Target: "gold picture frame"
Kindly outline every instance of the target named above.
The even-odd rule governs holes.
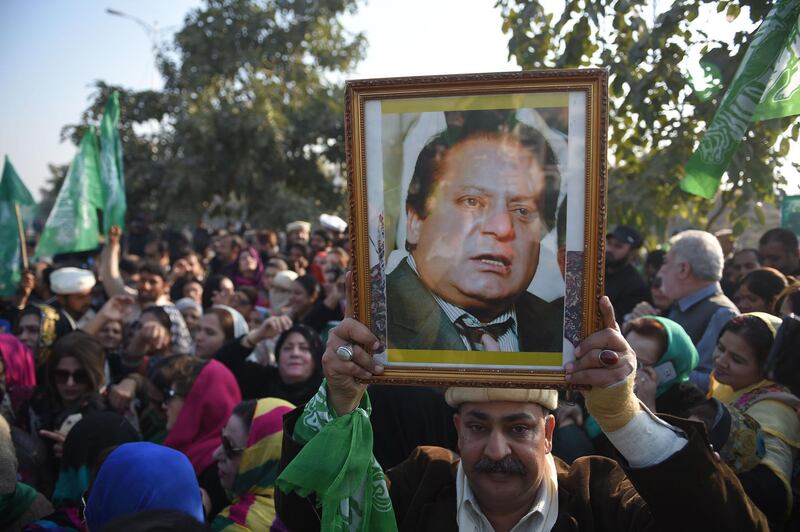
[[[579,340],[600,327],[598,301],[603,292],[607,162],[607,71],[601,68],[355,80],[346,83],[345,124],[353,278],[351,314],[374,331],[386,348],[375,357],[386,367],[383,375],[371,381],[384,384],[569,388],[563,370]]]

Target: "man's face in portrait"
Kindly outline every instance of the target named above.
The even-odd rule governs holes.
[[[426,202],[425,217],[410,208],[408,212],[407,237],[422,282],[432,291],[450,303],[466,309],[483,321],[489,321],[510,307],[529,285],[538,265],[539,243],[545,228],[537,207],[537,201],[543,193],[545,182],[543,170],[532,154],[512,138],[476,137],[458,144],[444,153],[439,174],[434,176],[435,184]]]

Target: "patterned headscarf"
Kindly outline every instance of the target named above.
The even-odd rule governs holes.
[[[45,366],[51,354],[51,346],[61,337],[75,329],[74,324],[70,318],[63,312],[49,305],[43,304],[30,306],[21,314],[20,318],[25,315],[30,314],[36,314],[40,317],[39,336],[39,341],[35,351],[35,360],[37,370]]]
[[[274,497],[274,485],[277,477],[283,433],[282,428],[282,416],[295,408],[292,404],[284,400],[275,398],[266,398],[258,401],[245,448],[234,483],[232,492],[233,496],[231,505],[222,511],[211,525],[214,530],[223,530],[229,532],[245,530],[269,530],[276,517]]]

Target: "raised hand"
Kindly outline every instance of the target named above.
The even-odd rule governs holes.
[[[615,319],[613,307],[608,297],[603,296],[600,301],[600,309],[602,321],[604,328],[585,338],[575,350],[575,361],[566,365],[566,379],[570,384],[584,385],[605,388],[623,381],[636,369],[636,359],[635,354],[623,336]]]
[[[116,295],[111,298],[104,304],[99,313],[108,321],[116,321],[125,322],[129,316],[135,302],[134,297],[127,295]]]
[[[353,411],[358,406],[367,385],[357,381],[371,378],[374,375],[380,375],[383,371],[383,367],[374,362],[372,355],[380,350],[381,346],[379,341],[365,325],[353,318],[346,318],[330,332],[325,351],[322,358],[323,368],[328,387],[328,402],[340,416]],[[351,360],[346,360],[337,355],[337,349],[345,345],[349,346],[353,355]]]
[[[114,246],[119,246],[121,238],[122,233],[121,229],[118,225],[114,225],[109,229],[108,238],[108,244]]]
[[[284,315],[277,316],[272,316],[266,319],[257,330],[259,332],[260,340],[272,338],[281,334],[291,328],[293,324],[291,317]]]

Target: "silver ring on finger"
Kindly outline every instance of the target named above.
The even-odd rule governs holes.
[[[338,347],[335,352],[337,357],[346,362],[352,360],[354,356],[353,345],[348,343],[349,344],[344,344]]]

